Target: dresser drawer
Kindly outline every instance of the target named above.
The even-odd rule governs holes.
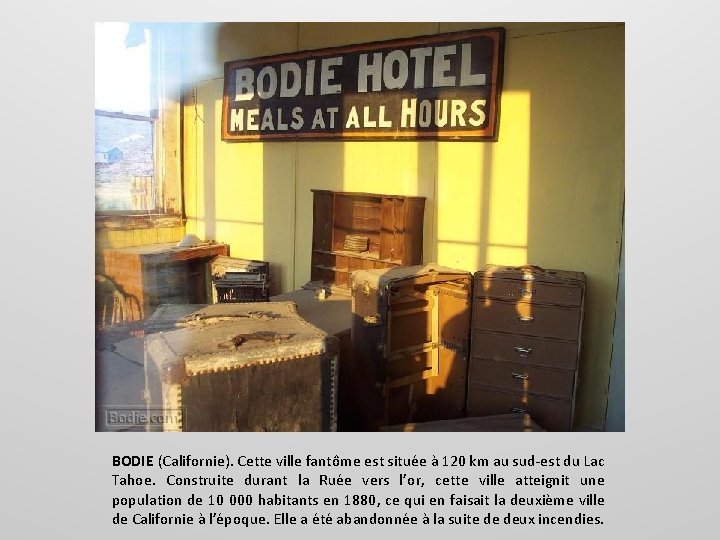
[[[520,363],[502,362],[473,358],[470,363],[469,380],[470,384],[479,384],[526,394],[541,394],[561,398],[572,399],[575,379],[575,372],[538,367]]]
[[[502,414],[510,412],[527,412],[534,421],[543,428],[549,431],[570,431],[572,427],[572,418],[573,412],[572,401],[548,398],[532,395],[498,390],[469,385],[466,416],[470,417]]]
[[[549,367],[562,369],[573,370],[577,369],[579,347],[577,341],[563,341],[555,339],[548,339],[516,334],[508,334],[475,330],[472,335],[471,352],[473,357]]]
[[[483,276],[476,276],[474,290],[475,297],[483,299],[487,298],[530,301],[538,303],[558,304],[572,306],[580,306],[582,302],[583,290],[579,284],[558,284],[546,283],[530,280],[491,279]]]
[[[548,306],[527,302],[514,302],[502,300],[484,300],[476,299],[473,308],[473,328],[542,337],[546,337],[570,340],[576,340],[579,334],[581,315],[581,308],[577,307],[573,308],[560,306]]]

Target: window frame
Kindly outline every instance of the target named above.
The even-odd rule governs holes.
[[[181,117],[182,111],[181,89],[170,88],[167,79],[176,80],[181,68],[181,60],[176,51],[180,51],[181,39],[177,32],[172,30],[172,25],[145,23],[129,23],[129,32],[148,31],[150,35],[151,98],[156,106],[147,118],[152,120],[153,139],[152,143],[154,168],[153,177],[153,188],[155,193],[156,209],[149,210],[95,210],[96,230],[111,229],[139,229],[153,227],[164,227],[184,225],[185,221],[183,210]]]

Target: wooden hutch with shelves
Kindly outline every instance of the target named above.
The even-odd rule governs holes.
[[[313,226],[311,272],[311,282],[349,289],[352,272],[362,269],[381,269],[422,264],[424,197],[334,191],[313,189]]]

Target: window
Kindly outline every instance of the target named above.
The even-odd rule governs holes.
[[[95,116],[96,148],[95,153],[96,210],[147,211],[155,209],[154,190],[154,119],[150,117],[142,117],[119,112],[112,112],[96,109]]]
[[[180,209],[179,120],[179,98],[164,94],[158,89],[165,89],[159,74],[166,74],[168,65],[176,65],[165,57],[166,42],[173,37],[166,26],[139,23],[96,22],[95,43],[95,193],[96,215],[180,214]]]

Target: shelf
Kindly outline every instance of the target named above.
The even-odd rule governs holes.
[[[332,251],[322,250],[313,250],[313,253],[317,253],[332,256],[336,256],[345,257],[375,261],[396,266],[403,266],[403,261],[399,259],[381,259],[378,252],[358,252],[343,250]]]
[[[362,269],[379,269],[422,264],[422,236],[425,198],[363,193],[336,192],[323,190],[312,190],[314,195],[311,280],[327,280],[332,283],[342,282],[347,285],[348,275],[339,275]],[[365,236],[370,250],[359,252],[343,249],[346,238],[350,235]]]

